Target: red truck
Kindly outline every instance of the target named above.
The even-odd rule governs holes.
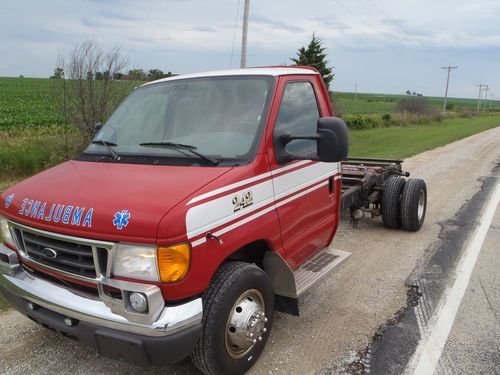
[[[190,355],[196,367],[206,374],[244,373],[257,361],[269,337],[275,309],[298,315],[297,296],[350,254],[329,247],[339,224],[342,191],[341,168],[347,168],[351,174],[344,186],[353,218],[358,219],[363,212],[382,213],[386,226],[419,230],[425,215],[426,191],[419,179],[405,184],[400,163],[365,160],[340,167],[349,150],[346,124],[334,115],[327,90],[317,70],[304,67],[275,67],[235,70],[179,76],[148,83],[135,89],[113,114],[81,155],[26,180],[2,193],[0,201],[0,225],[4,244],[0,244],[0,290],[15,309],[45,327],[93,346],[101,355],[143,366],[170,364]]]

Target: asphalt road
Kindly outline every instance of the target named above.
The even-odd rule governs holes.
[[[482,179],[482,188],[460,210],[452,219],[443,222],[437,245],[419,264],[406,284],[418,286],[420,298],[408,307],[397,324],[388,328],[368,348],[369,355],[364,355],[365,365],[375,374],[500,374],[500,273],[500,259],[498,255],[500,236],[500,164],[491,173]]]
[[[494,175],[499,173],[495,167],[500,161],[500,127],[446,146],[420,154],[405,161],[404,168],[412,172],[412,176],[425,179],[428,187],[429,201],[426,221],[422,229],[416,233],[385,229],[380,219],[363,219],[355,230],[345,222],[342,226],[332,246],[352,253],[351,257],[321,282],[306,293],[300,300],[301,317],[295,317],[277,313],[266,351],[251,371],[252,374],[287,374],[404,373],[422,337],[422,321],[430,322],[444,292],[453,282],[454,273],[465,245],[474,232],[485,204],[492,191]],[[498,247],[500,222],[497,211],[488,233],[442,353],[437,373],[499,373],[500,360],[498,355],[500,298]],[[58,336],[39,327],[13,310],[0,313],[0,374],[106,374],[110,373],[135,374],[195,374],[196,370],[188,360],[164,369],[151,368],[145,370],[99,357],[88,347]],[[417,292],[409,285],[418,285],[423,296],[408,307],[408,291],[413,291],[411,301]]]

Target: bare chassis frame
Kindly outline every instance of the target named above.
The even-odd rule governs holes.
[[[365,212],[370,212],[372,217],[380,215],[380,207],[382,196],[386,181],[391,177],[395,176],[402,177],[409,177],[411,173],[403,171],[402,166],[403,161],[395,159],[359,158],[347,158],[341,163],[342,177],[341,211],[350,210],[351,222],[355,225],[360,216]]]

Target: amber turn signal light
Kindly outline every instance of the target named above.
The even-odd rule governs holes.
[[[168,283],[172,283],[180,281],[186,276],[189,269],[191,251],[190,244],[185,243],[169,246],[159,247],[157,253],[158,268],[159,270],[161,282]]]

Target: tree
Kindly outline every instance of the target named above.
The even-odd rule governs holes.
[[[64,69],[60,67],[56,67],[54,70],[54,74],[51,76],[49,77],[52,79],[59,79],[63,78],[64,74]]]
[[[60,106],[68,121],[79,129],[83,136],[85,141],[89,142],[93,137],[95,124],[106,120],[128,92],[124,84],[115,83],[114,77],[124,70],[128,61],[122,56],[117,46],[106,52],[92,40],[88,40],[73,49],[66,58],[60,55],[58,66],[54,72],[65,72],[66,80],[62,80],[61,84],[57,85],[58,95],[60,99]]]
[[[146,81],[147,79],[147,75],[144,71],[143,69],[131,69],[133,70],[129,70],[128,75],[132,77],[133,80],[142,81]]]
[[[165,75],[162,70],[156,69],[150,69],[148,73],[148,80],[151,81],[163,78],[165,77]]]
[[[330,83],[333,79],[334,75],[332,72],[332,67],[328,67],[328,62],[326,59],[326,49],[323,45],[323,41],[317,37],[313,33],[312,39],[307,48],[303,47],[298,50],[297,54],[297,58],[290,58],[297,66],[310,66],[316,68],[320,73],[328,89]]]

